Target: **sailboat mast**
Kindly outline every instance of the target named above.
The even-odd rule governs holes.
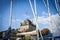
[[[12,21],[12,0],[10,0],[10,18],[9,23],[9,27],[11,27]]]

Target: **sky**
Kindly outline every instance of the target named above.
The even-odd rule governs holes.
[[[37,9],[37,15],[38,15],[38,19],[37,19],[38,21],[37,21],[39,26],[39,29],[48,28],[53,32],[56,34],[59,32],[57,31],[58,30],[56,26],[58,26],[60,31],[60,21],[59,21],[60,20],[60,17],[57,12],[56,9],[54,8],[55,6],[54,0],[52,1],[52,0],[49,0],[49,7],[50,7],[50,11],[52,15],[51,15],[53,18],[52,18],[49,20],[49,14],[48,14],[48,11],[43,2],[43,0],[36,0],[36,9]],[[20,23],[27,19],[27,18],[30,19],[32,22],[35,23],[34,17],[30,6],[30,7],[29,0],[13,0],[13,3],[12,3],[13,7],[12,7],[12,27],[11,27],[13,29],[13,28],[16,29],[20,27]],[[0,31],[4,31],[7,30],[9,28],[9,18],[10,16],[9,15],[10,15],[10,0],[0,0]],[[34,8],[34,1],[32,0],[31,1]],[[50,22],[52,23],[50,24]],[[45,2],[47,2],[45,1]],[[60,1],[59,2],[60,3]],[[52,21],[52,22],[51,21]]]

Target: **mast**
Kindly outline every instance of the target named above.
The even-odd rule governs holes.
[[[12,0],[10,0],[10,18],[9,23],[9,27],[11,27],[12,23]]]

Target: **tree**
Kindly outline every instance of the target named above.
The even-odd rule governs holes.
[[[41,30],[41,32],[43,36],[48,34],[51,33],[49,29],[47,28],[43,28],[45,29]]]

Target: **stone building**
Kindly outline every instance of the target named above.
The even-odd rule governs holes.
[[[28,19],[26,20],[22,23],[21,24],[19,29],[17,30],[20,32],[27,32],[32,31],[36,29],[36,26]]]

